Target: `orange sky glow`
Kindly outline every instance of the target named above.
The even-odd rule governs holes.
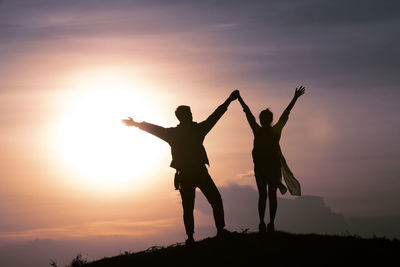
[[[390,47],[397,43],[398,15],[390,21],[368,9],[365,16],[336,17],[322,5],[316,4],[314,16],[308,16],[310,7],[297,3],[295,8],[277,3],[248,5],[235,1],[210,7],[207,1],[153,5],[143,2],[116,1],[120,5],[112,6],[106,1],[79,1],[74,5],[56,4],[45,1],[39,6],[22,0],[18,3],[0,0],[0,47],[0,245],[37,239],[68,240],[83,238],[131,238],[143,247],[160,239],[167,244],[184,240],[181,200],[173,185],[174,170],[170,168],[171,154],[167,143],[134,127],[125,127],[121,120],[129,117],[171,128],[179,124],[173,112],[178,105],[190,105],[195,121],[203,121],[237,88],[257,118],[260,111],[268,107],[273,111],[275,123],[291,99],[296,86],[305,85],[306,93],[295,105],[282,135],[281,147],[292,170],[301,183],[304,198],[281,195],[283,203],[300,203],[304,199],[333,216],[371,218],[387,216],[398,219],[400,183],[398,179],[400,147],[398,143],[399,129],[398,53],[392,53]],[[249,228],[254,231],[257,226],[256,204],[251,201],[257,197],[251,154],[253,136],[239,103],[235,101],[207,137],[204,143],[210,160],[209,172],[220,189],[226,208],[227,229],[238,231]],[[214,235],[212,215],[203,205],[204,199],[200,196],[195,211],[196,233],[200,237]],[[236,204],[230,194],[244,203]],[[322,211],[316,218],[322,219],[326,214]],[[283,231],[295,229],[290,224]],[[254,211],[254,216],[241,216]],[[322,205],[312,197],[320,197]],[[236,189],[243,193],[228,193]],[[363,21],[370,16],[372,21]]]

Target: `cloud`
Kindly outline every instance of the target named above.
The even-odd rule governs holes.
[[[356,234],[365,237],[371,237],[374,233],[379,236],[385,236],[391,238],[400,238],[399,216],[373,217],[369,218],[361,217],[346,217],[339,213],[332,211],[327,205],[322,197],[316,196],[304,196],[295,198],[278,198],[278,208],[276,220],[276,229],[296,233],[308,233],[331,234],[343,235],[344,234]],[[242,229],[249,229],[252,231],[257,231],[259,222],[257,209],[258,193],[253,187],[246,186],[231,185],[219,188],[223,199],[227,225],[229,229],[239,231]],[[212,211],[210,206],[202,194],[198,192],[197,196],[196,209],[211,216]],[[266,213],[266,222],[268,222],[268,207]]]
[[[113,230],[105,235],[96,235],[89,237],[69,237],[62,240],[58,237],[54,239],[37,239],[30,242],[0,246],[0,253],[1,263],[10,266],[27,266],[36,267],[48,265],[51,259],[55,260],[61,267],[67,264],[78,254],[87,255],[90,260],[116,255],[125,251],[139,251],[155,245],[167,245],[184,241],[183,225],[180,217],[172,220],[134,221],[120,220],[95,222],[74,227],[70,227],[69,231],[83,231],[88,228],[90,232],[102,234],[94,230],[106,227]],[[314,196],[304,196],[298,198],[290,199],[282,198],[278,200],[278,211],[276,225],[278,230],[296,233],[317,233],[321,234],[358,235],[370,238],[375,235],[379,237],[383,236],[391,238],[395,237],[400,238],[400,216],[372,217],[346,217],[331,210],[327,205],[322,197]],[[257,203],[258,192],[250,186],[231,185],[219,188],[224,201],[227,229],[238,231],[246,229],[256,231],[258,226]],[[196,234],[196,239],[212,236],[215,231],[211,208],[202,194],[198,191],[197,195],[195,216]],[[127,235],[126,232],[132,233],[135,231],[145,231],[146,235]]]
[[[255,171],[251,170],[245,173],[241,173],[237,175],[238,179],[240,179],[253,178],[254,176],[254,172]]]
[[[340,234],[349,229],[343,215],[335,213],[325,204],[323,198],[315,196],[303,196],[293,199],[279,198],[278,203],[278,209],[276,221],[277,229],[297,233],[321,233]],[[231,186],[221,187],[220,190],[224,203],[227,224],[234,229],[244,229],[249,228],[253,231],[257,231],[259,222],[257,208],[258,192],[251,187],[247,186],[229,185]],[[211,214],[211,208],[203,196],[199,192],[196,208],[203,212]],[[266,221],[268,221],[268,209],[266,215]]]
[[[400,239],[400,215],[395,215],[393,216],[359,217],[351,217],[347,219],[350,226],[351,232],[357,235],[371,237],[377,236],[378,237],[384,237]]]
[[[393,89],[400,81],[397,74],[399,66],[400,54],[394,47],[398,47],[400,40],[396,30],[400,27],[399,5],[398,1],[387,1],[383,4],[375,1],[313,1],[263,1],[251,4],[240,1],[158,1],[118,1],[111,3],[107,1],[70,1],[66,4],[49,1],[32,2],[27,0],[15,5],[13,1],[4,1],[2,10],[8,10],[0,16],[0,38],[3,44],[9,42],[18,43],[34,41],[58,41],[62,44],[68,43],[69,49],[77,45],[74,40],[83,45],[79,40],[92,40],[91,47],[106,40],[122,40],[130,43],[136,50],[152,52],[147,41],[139,45],[143,39],[150,40],[150,37],[158,37],[150,46],[163,55],[164,60],[180,59],[209,71],[208,78],[215,72],[214,79],[219,80],[221,84],[229,82],[251,84],[258,87],[267,83],[285,85],[306,81],[314,87],[339,90],[360,89],[379,86],[381,90],[386,87]],[[192,71],[200,72],[198,68]]]
[[[117,255],[126,251],[138,251],[143,250],[155,245],[162,246],[173,244],[184,241],[184,231],[181,217],[177,218],[161,219],[143,221],[131,220],[133,221],[121,220],[97,221],[64,226],[63,228],[46,228],[21,231],[14,233],[1,233],[0,238],[0,266],[27,266],[31,267],[48,266],[51,259],[55,260],[59,266],[66,266],[78,253],[87,256],[91,260]],[[25,240],[34,240],[28,242]]]
[[[175,233],[168,233],[168,235],[143,238],[133,238],[129,236],[100,236],[89,238],[61,239],[37,239],[26,243],[10,244],[0,246],[0,266],[23,266],[36,267],[49,266],[50,261],[54,260],[58,266],[67,266],[75,256],[79,254],[91,261],[102,258],[118,255],[127,251],[132,252],[143,250],[155,245],[162,246],[173,244],[178,240]]]
[[[178,228],[181,224],[181,218],[161,218],[159,219],[149,220],[143,221],[137,220],[117,219],[105,221],[95,221],[80,223],[62,225],[62,226],[51,226],[46,228],[42,227],[33,227],[30,229],[26,229],[14,231],[7,231],[7,229],[2,228],[0,234],[0,240],[30,240],[39,237],[43,239],[59,239],[63,238],[67,239],[74,238],[85,238],[95,236],[128,236],[132,238],[147,238],[165,233]]]

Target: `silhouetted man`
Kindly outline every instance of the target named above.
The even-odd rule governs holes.
[[[225,228],[223,204],[219,191],[211,178],[205,165],[210,165],[203,142],[208,133],[223,115],[231,102],[238,98],[239,93],[237,90],[232,92],[228,99],[215,110],[205,121],[198,123],[193,121],[192,114],[189,106],[178,106],[175,113],[180,123],[177,127],[167,128],[145,122],[136,122],[131,118],[122,121],[128,126],[135,126],[164,140],[171,146],[172,160],[170,166],[176,169],[175,182],[175,188],[179,190],[181,195],[183,208],[183,217],[186,231],[188,238],[185,243],[193,243],[194,225],[194,218],[193,214],[195,197],[196,186],[201,190],[211,205],[217,230],[217,236],[221,236],[226,232]]]

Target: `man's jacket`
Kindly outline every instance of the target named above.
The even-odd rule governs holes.
[[[171,167],[181,171],[182,170],[190,169],[208,164],[209,166],[209,162],[206,151],[203,144],[205,137],[227,110],[228,105],[224,103],[217,108],[205,121],[199,123],[193,122],[177,125],[177,127],[166,128],[146,122],[139,123],[138,128],[154,135],[167,142],[171,147],[172,161],[170,165]]]

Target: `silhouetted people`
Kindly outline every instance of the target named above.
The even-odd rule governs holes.
[[[290,112],[298,98],[305,93],[305,88],[301,86],[295,89],[295,94],[289,105],[284,111],[276,125],[272,125],[273,117],[273,113],[268,109],[262,111],[259,116],[261,126],[257,123],[255,118],[240,95],[238,99],[242,106],[254,135],[254,141],[252,153],[256,182],[259,194],[258,208],[260,222],[259,227],[259,233],[271,232],[275,232],[274,222],[277,209],[277,188],[283,194],[288,190],[282,183],[282,173],[291,195],[300,195],[300,185],[291,172],[287,165],[286,161],[283,157],[279,143],[281,136],[282,130],[288,120]],[[269,205],[270,221],[267,228],[264,221],[267,197],[269,200]]]
[[[198,123],[193,121],[192,114],[189,106],[178,106],[175,113],[180,123],[177,127],[167,128],[145,122],[135,122],[130,116],[128,120],[123,120],[127,126],[135,126],[164,140],[171,146],[172,160],[170,166],[176,169],[175,179],[174,183],[176,189],[179,189],[181,195],[183,208],[183,218],[186,232],[188,237],[185,243],[194,243],[194,218],[193,214],[196,188],[197,186],[203,193],[212,207],[215,223],[217,230],[217,236],[223,235],[228,231],[223,228],[225,227],[223,203],[219,191],[210,176],[206,167],[209,163],[206,151],[203,145],[203,141],[208,133],[223,115],[232,101],[238,98],[239,94],[237,90],[232,92],[228,99],[215,110],[205,121]]]

